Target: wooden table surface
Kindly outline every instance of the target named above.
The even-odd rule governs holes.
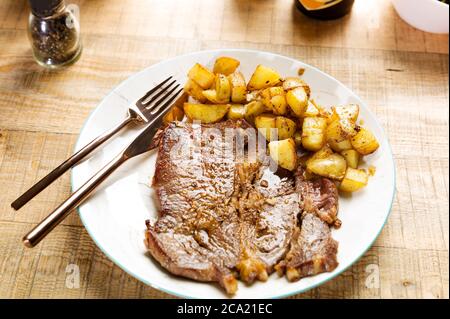
[[[311,20],[296,11],[291,0],[157,0],[149,1],[89,0],[67,1],[79,4],[84,48],[81,59],[70,68],[53,72],[40,68],[32,59],[26,30],[29,11],[25,0],[0,0],[0,298],[172,298],[170,296],[144,285],[113,264],[95,245],[85,230],[76,213],[70,216],[35,249],[26,249],[21,244],[21,236],[70,194],[69,174],[65,175],[21,210],[14,213],[9,204],[37,180],[71,154],[80,129],[89,113],[109,91],[132,74],[161,60],[192,51],[220,48],[249,48],[274,52],[296,58],[319,68],[340,80],[362,98],[375,113],[387,133],[395,156],[397,175],[396,195],[389,221],[371,249],[346,272],[322,286],[294,298],[449,298],[449,207],[448,108],[449,98],[448,75],[448,35],[432,35],[414,29],[400,19],[388,0],[356,0],[352,14],[338,21],[320,22]],[[79,268],[79,287],[73,280],[73,270]]]

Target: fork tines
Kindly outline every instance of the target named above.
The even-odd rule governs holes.
[[[157,106],[161,103],[172,93],[181,85],[176,84],[176,80],[173,80],[167,84],[166,83],[173,77],[169,75],[169,77],[149,91],[141,98],[136,102],[136,104],[142,113],[146,113],[153,110]],[[152,111],[151,114],[155,114]]]
[[[157,113],[161,110],[163,111],[161,112],[165,112],[164,108],[165,109],[171,105],[171,104],[178,96],[183,90],[183,88],[178,89],[175,93],[176,94],[171,95],[176,89],[179,85],[177,85],[169,92],[157,102],[155,104],[156,108],[155,108],[149,113],[153,115]],[[170,98],[163,104],[161,104],[165,99],[169,97],[170,95]]]
[[[164,80],[160,83],[150,90],[143,96],[137,101],[143,101],[145,100],[152,94],[160,88],[172,78],[172,76],[169,76],[168,78]]]

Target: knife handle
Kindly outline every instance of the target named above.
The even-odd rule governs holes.
[[[92,192],[97,186],[101,183],[115,170],[128,158],[122,154],[120,154],[100,170],[78,189],[49,215],[37,225],[27,234],[23,238],[23,242],[25,246],[31,248],[35,246],[68,215],[71,211],[79,206]]]
[[[119,124],[97,137],[62,163],[40,180],[24,193],[14,201],[11,205],[15,210],[18,210],[63,174],[78,163],[98,147],[113,136],[132,121],[134,113],[128,113],[127,117]]]

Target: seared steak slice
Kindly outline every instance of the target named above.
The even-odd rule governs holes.
[[[296,172],[296,188],[301,198],[301,209],[304,211],[316,214],[321,219],[331,225],[337,224],[336,226],[340,225],[340,221],[337,220],[338,204],[338,192],[335,184],[329,179],[322,177],[315,177],[311,179],[306,179],[302,168],[299,168]]]
[[[221,135],[225,128],[237,128],[245,123],[228,121],[216,125],[202,126],[184,123],[172,123],[165,129],[160,143],[153,184],[160,206],[160,217],[154,225],[148,224],[147,245],[152,256],[165,268],[175,274],[202,281],[215,281],[222,285],[229,293],[233,293],[237,287],[236,280],[231,274],[230,268],[234,267],[240,253],[238,213],[228,205],[234,192],[235,159],[233,153],[222,154],[225,142],[221,137],[205,138],[196,135],[204,133],[199,129],[219,127]]]
[[[235,278],[221,260],[219,255],[214,255],[212,251],[207,248],[201,246],[192,235],[185,235],[173,232],[157,232],[150,225],[146,234],[146,243],[149,250],[155,259],[165,268],[174,274],[190,278],[201,281],[210,281],[219,282],[221,286],[225,287],[230,293],[236,290],[237,283]],[[230,257],[225,255],[224,257]]]
[[[338,194],[336,186],[331,180],[321,177],[306,178],[303,168],[299,167],[295,174],[295,183],[296,193],[300,198],[300,208],[302,212],[299,225],[295,229],[286,258],[275,266],[277,272],[281,275],[285,273],[288,281],[295,281],[303,277],[315,275],[320,273],[334,270],[338,264],[336,257],[338,244],[331,236],[330,225],[341,224],[337,218],[338,204]]]
[[[265,280],[277,262],[284,257],[288,249],[299,211],[299,197],[294,192],[294,182],[292,177],[276,177],[263,162],[249,163],[242,162],[233,148],[231,152],[223,151],[231,143],[222,139],[226,128],[247,128],[247,123],[239,121],[227,121],[210,125],[201,125],[201,129],[214,128],[220,136],[203,136],[200,143],[195,137],[197,133],[195,124],[181,123],[171,123],[164,131],[161,138],[153,185],[160,204],[159,219],[154,223],[147,223],[146,244],[151,255],[165,268],[172,273],[197,280],[218,282],[230,295],[236,291],[237,285],[234,270],[238,270],[241,279],[249,283],[256,279]],[[190,155],[180,151],[183,147],[191,150]],[[267,184],[262,180],[271,179]]]
[[[240,279],[248,283],[252,282],[256,279],[265,281],[270,273],[272,273],[277,262],[284,258],[288,249],[296,223],[297,216],[300,211],[298,194],[294,193],[293,178],[281,177],[270,171],[269,167],[262,165],[256,177],[251,184],[247,184],[245,189],[241,191],[239,199],[240,204],[239,208],[241,232],[241,242],[242,252],[238,263],[236,267],[239,271]],[[262,183],[265,179],[269,183]],[[261,184],[266,185],[261,188]]]
[[[281,260],[286,255],[297,221],[297,216],[300,211],[299,206],[298,195],[294,193],[273,198],[273,201],[263,205],[259,211],[259,218],[256,223],[254,238],[248,238],[249,242],[245,247],[250,247],[254,246],[256,250],[256,256],[260,258],[266,265],[269,273],[273,272],[273,268],[279,260]]]
[[[276,266],[277,270],[281,274],[286,270],[286,276],[289,281],[296,281],[303,277],[315,275],[324,272],[334,271],[338,264],[336,257],[338,244],[331,236],[331,232],[328,225],[314,214],[310,213],[305,213],[302,218],[301,227],[296,229],[292,238],[291,247],[284,260]]]

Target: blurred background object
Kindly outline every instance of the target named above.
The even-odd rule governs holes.
[[[28,29],[29,38],[31,42],[32,49],[35,59],[40,65],[51,68],[55,68],[70,64],[76,61],[81,53],[80,28],[78,19],[66,6],[64,0],[29,0],[31,11],[29,18]]]
[[[342,17],[350,12],[354,2],[354,0],[294,0],[296,5],[298,9],[306,15],[313,18],[323,20],[327,20],[336,19]]]
[[[399,16],[409,24],[416,28],[427,32],[436,33],[449,33],[449,7],[448,0],[443,1],[441,0],[391,0]]]

